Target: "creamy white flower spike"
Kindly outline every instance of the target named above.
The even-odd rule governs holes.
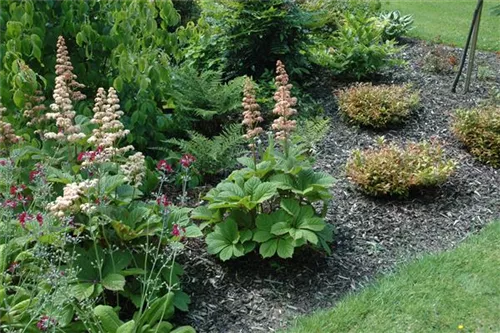
[[[43,134],[45,139],[55,139],[61,141],[75,142],[85,137],[78,126],[74,124],[74,120],[76,113],[73,108],[73,102],[80,101],[87,97],[77,90],[86,87],[76,81],[77,76],[73,73],[73,69],[65,42],[64,37],[60,36],[57,43],[57,54],[55,70],[56,70],[55,87],[53,94],[54,103],[50,105],[51,112],[46,114],[47,119],[55,120],[58,129],[57,133],[51,132]]]

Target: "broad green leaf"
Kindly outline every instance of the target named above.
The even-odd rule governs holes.
[[[318,241],[318,237],[317,236],[313,231],[305,230],[301,230],[303,237],[304,238],[309,242],[315,245],[317,245]]]
[[[222,261],[226,261],[232,258],[233,256],[235,246],[233,245],[229,245],[225,247],[220,251],[219,256]]]
[[[95,289],[94,284],[90,283],[80,283],[71,287],[72,293],[78,301],[82,301],[90,297],[93,293]]]
[[[294,247],[291,238],[287,238],[283,239],[279,239],[277,245],[277,250],[278,256],[285,259],[287,258],[291,258],[293,255],[294,251]]]
[[[250,168],[254,169],[254,160],[252,158],[248,157],[239,157],[241,158],[237,158],[237,161],[244,166]]]
[[[226,239],[221,234],[216,232],[211,232],[213,233],[208,234],[206,238],[207,248],[207,252],[210,254],[217,254],[223,250],[225,248],[233,244]]]
[[[179,327],[169,333],[196,333],[196,330],[190,326],[181,326],[183,327]]]
[[[130,320],[119,327],[118,328],[116,331],[116,333],[134,333],[135,323],[135,321],[134,320]]]
[[[24,93],[19,89],[15,91],[13,98],[15,105],[19,108],[23,107],[25,102]]]
[[[216,232],[221,234],[228,242],[233,244],[237,242],[239,240],[239,236],[237,223],[233,220],[229,219],[224,222],[221,223],[216,226]]]
[[[113,273],[108,275],[103,279],[102,284],[106,289],[114,291],[119,291],[124,289],[125,283],[125,278],[122,274]]]
[[[160,321],[168,320],[174,313],[174,306],[173,306],[175,294],[172,292],[170,292],[156,299],[151,303],[138,321],[137,327],[140,327],[145,324],[153,325]]]
[[[297,226],[301,228],[302,229],[306,229],[314,231],[320,231],[324,229],[326,224],[325,223],[323,219],[319,217],[310,217],[304,219],[299,222]]]
[[[277,194],[277,192],[276,188],[273,183],[268,182],[260,184],[256,187],[252,196],[252,201],[261,203],[271,198],[275,195]]]
[[[240,242],[243,243],[252,239],[252,231],[250,230],[243,230],[241,231],[240,232]]]
[[[191,225],[187,227],[186,228],[184,236],[190,238],[195,238],[203,236],[203,234],[200,229],[196,226],[195,225]]]
[[[117,330],[123,323],[119,318],[117,314],[116,314],[111,306],[103,305],[99,305],[94,308],[94,314],[99,318],[101,326],[105,331],[104,333],[115,333]]]
[[[278,239],[272,239],[270,240],[265,242],[260,245],[259,252],[263,258],[265,258],[272,257],[276,252],[278,244]]]
[[[275,236],[268,231],[258,230],[260,231],[256,231],[253,236],[253,240],[260,243],[263,243],[275,237]]]
[[[301,209],[301,205],[300,204],[296,199],[295,199],[286,198],[282,199],[280,203],[280,207],[283,209],[289,214],[293,216],[298,216]]]
[[[212,219],[212,214],[213,216],[212,210],[211,210],[206,206],[199,206],[193,210],[191,214],[191,218],[195,220],[201,220],[208,221]]]
[[[290,225],[286,222],[278,222],[273,225],[271,229],[271,233],[275,235],[283,235],[289,233],[289,232],[291,229]]]
[[[260,179],[256,177],[253,177],[251,178],[245,182],[244,187],[244,189],[247,195],[253,195],[256,190],[261,183],[262,183]]]

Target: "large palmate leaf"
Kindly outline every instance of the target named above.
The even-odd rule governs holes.
[[[251,251],[255,247],[255,243],[251,241],[252,233],[250,230],[245,230],[239,231],[237,223],[232,219],[227,219],[226,221],[216,225],[214,232],[208,234],[206,238],[207,246],[207,251],[211,254],[218,254],[221,260],[225,261],[235,257],[239,257]]]
[[[268,182],[262,182],[258,177],[252,177],[246,181],[241,175],[235,175],[232,181],[225,181],[217,186],[217,188],[210,191],[205,198],[210,202],[208,208],[212,210],[227,208],[232,208],[245,209],[249,211],[253,209],[258,205],[272,198],[277,194],[277,190],[275,184]]]
[[[311,169],[302,169],[297,175],[287,174],[277,174],[270,177],[270,181],[275,184],[277,188],[284,190],[289,190],[295,194],[306,197],[311,202],[330,199],[331,196],[328,190],[333,185],[334,178],[323,172],[317,172]]]

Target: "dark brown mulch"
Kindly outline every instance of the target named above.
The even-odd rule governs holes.
[[[436,75],[424,72],[421,68],[421,60],[427,51],[426,45],[411,40],[403,56],[408,62],[408,66],[387,71],[379,83],[410,82],[421,91],[422,106],[403,127],[382,133],[353,127],[340,120],[332,90],[344,84],[322,78],[316,81],[316,94],[333,120],[330,133],[321,145],[317,165],[337,178],[328,219],[337,229],[336,241],[333,247],[333,255],[328,256],[308,250],[301,251],[290,261],[268,261],[252,256],[224,264],[206,253],[202,241],[191,242],[183,258],[186,271],[185,289],[192,297],[190,312],[177,318],[182,322],[193,325],[199,332],[272,332],[289,324],[296,316],[308,313],[316,309],[331,306],[342,296],[352,290],[358,290],[376,275],[392,269],[396,263],[404,261],[429,251],[438,251],[450,248],[491,221],[500,217],[500,170],[486,166],[474,160],[453,137],[449,130],[450,115],[454,109],[474,106],[487,97],[489,88],[500,85],[500,60],[494,54],[480,53],[478,61],[488,65],[498,77],[486,82],[474,80],[469,95],[450,93],[453,75]],[[459,171],[441,188],[403,200],[374,199],[359,193],[344,175],[344,166],[352,150],[373,145],[375,136],[384,134],[386,139],[401,143],[429,138],[434,135],[445,141],[449,154],[458,161]]]

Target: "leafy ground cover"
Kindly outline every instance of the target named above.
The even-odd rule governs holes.
[[[297,325],[289,331],[294,333],[309,332],[423,332],[482,332],[495,331],[498,327],[498,313],[500,309],[500,222],[488,226],[478,235],[471,237],[456,249],[445,253],[427,256],[413,263],[403,267],[395,274],[384,278],[379,282],[358,294],[351,295],[340,302],[334,309],[320,312],[308,318],[299,320]]]
[[[430,41],[433,40],[438,40],[443,43],[462,47],[465,43],[470,26],[473,14],[477,1],[473,0],[466,0],[452,1],[442,0],[438,1],[418,0],[391,0],[383,2],[383,10],[399,10],[404,14],[412,14],[415,21],[415,29],[410,32],[411,36]],[[480,50],[500,51],[500,35],[498,27],[500,23],[500,18],[490,14],[490,9],[499,4],[497,0],[487,0],[484,5],[478,41],[478,46]]]

